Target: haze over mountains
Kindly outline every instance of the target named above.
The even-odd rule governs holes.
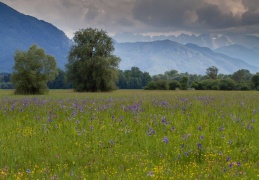
[[[129,69],[133,66],[137,66],[143,71],[147,71],[152,75],[175,69],[181,72],[185,72],[199,74],[205,74],[206,69],[211,66],[215,66],[219,68],[219,73],[228,74],[232,73],[240,69],[247,69],[254,73],[259,71],[259,38],[251,35],[240,35],[234,34],[214,35],[210,34],[192,35],[182,34],[178,36],[157,36],[153,37],[138,35],[129,33],[125,34],[118,34],[113,37],[115,40],[115,55],[119,56],[122,60],[120,64],[120,69],[124,70]],[[67,55],[72,41],[60,30],[51,24],[23,14],[18,12],[4,4],[0,2],[0,36],[1,40],[0,49],[0,72],[11,72],[14,61],[13,57],[16,50],[27,50],[32,44],[36,44],[45,50],[49,54],[53,55],[56,59],[59,68],[64,69],[64,66],[67,62]]]
[[[258,37],[251,35],[247,35],[234,33],[218,34],[211,34],[205,33],[198,35],[193,35],[195,34],[190,35],[186,34],[183,33],[177,36],[173,35],[166,36],[162,35],[158,36],[152,36],[129,33],[118,33],[120,34],[116,34],[112,37],[118,42],[137,42],[135,41],[150,42],[160,40],[169,40],[177,42],[183,44],[191,43],[203,47],[207,47],[211,49],[216,49],[222,47],[231,45],[236,44],[238,44],[248,48],[252,48],[257,47],[259,48],[259,37]]]
[[[115,52],[118,56],[123,58],[121,65],[120,65],[122,69],[126,69],[129,67],[136,66],[148,72],[153,75],[156,74],[160,74],[173,69],[177,70],[180,72],[187,72],[193,74],[205,74],[207,68],[213,65],[217,67],[221,73],[225,74],[229,74],[234,72],[240,69],[247,69],[253,72],[257,72],[259,68],[251,65],[239,59],[230,57],[222,54],[217,53],[208,48],[198,46],[194,44],[188,44],[184,45],[173,41],[167,40],[163,40],[159,41],[148,42],[128,43],[115,43]]]

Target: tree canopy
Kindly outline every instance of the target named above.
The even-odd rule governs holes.
[[[148,72],[143,72],[137,67],[132,67],[131,70],[126,70],[124,71],[120,70],[119,72],[119,76],[118,87],[121,89],[143,89],[152,79]]]
[[[65,71],[61,70],[63,69],[58,69],[58,76],[56,76],[56,78],[52,81],[48,82],[47,85],[49,89],[70,89],[72,88],[71,84],[66,83],[65,76]]]
[[[68,64],[66,65],[67,71],[67,77],[68,81],[72,83],[75,90],[80,92],[87,91],[97,92],[98,91],[110,91],[116,89],[116,83],[118,79],[118,66],[120,59],[112,54],[114,50],[113,42],[111,38],[107,35],[105,31],[96,29],[89,28],[87,29],[83,29],[76,32],[74,38],[74,44],[71,48],[68,59]]]
[[[15,64],[13,68],[13,72],[11,76],[11,80],[14,85],[16,94],[42,94],[48,90],[47,83],[52,80],[57,76],[58,72],[56,66],[56,62],[53,56],[45,54],[44,50],[40,48],[36,45],[32,45],[27,52],[25,51],[16,51],[14,58],[15,60]]]
[[[218,72],[218,68],[214,66],[212,66],[208,68],[207,67],[206,72],[207,76],[211,79],[217,79]]]

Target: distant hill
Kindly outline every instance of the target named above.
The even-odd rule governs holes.
[[[254,66],[259,67],[259,49],[258,47],[250,48],[245,47],[240,45],[234,44],[233,45],[221,47],[222,48],[215,49],[215,52],[221,53],[234,58],[238,58],[243,60],[249,64]]]
[[[188,44],[184,45],[173,41],[167,40],[161,41],[146,42],[126,43],[115,43],[115,54],[120,57],[121,57],[122,61],[120,65],[120,69],[128,69],[133,66],[138,66],[141,70],[149,72],[153,75],[163,73],[166,71],[172,70],[174,69],[180,72],[186,72],[194,74],[205,74],[207,68],[211,66],[215,66],[219,69],[219,73],[230,74],[240,69],[247,69],[254,73],[259,71],[259,68],[251,65],[239,59],[230,57],[219,53],[217,53],[208,48],[200,47],[196,45],[192,44]]]
[[[40,47],[44,49],[46,53],[51,55],[55,57],[59,68],[65,69],[63,65],[67,63],[67,55],[71,42],[67,36],[60,30],[51,24],[33,17],[22,14],[11,8],[3,3],[0,2],[0,36],[1,40],[0,47],[0,72],[11,72],[14,64],[14,54],[16,50],[27,50],[32,44],[36,44]]]

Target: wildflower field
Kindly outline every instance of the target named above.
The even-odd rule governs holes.
[[[5,91],[1,90],[0,98],[0,179],[259,179],[259,92],[188,91],[166,91],[120,90],[109,93],[75,93],[71,90],[51,90],[48,95],[30,96],[23,96],[13,95],[13,91]]]

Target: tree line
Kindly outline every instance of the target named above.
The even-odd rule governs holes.
[[[214,66],[208,68],[205,75],[201,75],[185,73],[180,73],[175,70],[168,71],[163,74],[150,76],[149,72],[143,72],[137,67],[133,67],[129,70],[118,70],[120,58],[113,55],[114,48],[112,40],[105,31],[96,29],[89,28],[77,31],[73,39],[73,43],[68,56],[68,62],[65,70],[58,69],[54,57],[45,53],[43,49],[39,48],[37,45],[33,45],[26,51],[16,51],[14,57],[15,62],[12,74],[8,74],[4,73],[0,74],[0,85],[1,89],[5,89],[14,88],[16,94],[41,94],[46,93],[49,89],[68,89],[72,88],[78,92],[86,92],[111,91],[117,89],[134,89],[157,90],[185,90],[189,89],[204,90],[259,90],[259,73],[251,74],[249,70],[241,69],[229,75],[218,74],[218,68]]]
[[[244,69],[240,69],[232,74],[226,75],[222,74],[218,74],[217,71],[213,73],[212,69],[216,69],[216,67],[209,67],[206,72],[206,75],[201,75],[185,73],[180,73],[176,70],[167,71],[163,74],[154,75],[152,76],[147,72],[143,72],[137,67],[133,67],[129,70],[119,70],[118,75],[118,80],[116,83],[117,89],[134,89],[157,90],[185,90],[189,89],[202,90],[259,90],[259,73],[253,74],[248,70]],[[67,82],[66,77],[66,73],[64,70],[58,69],[58,74],[54,80],[48,82],[47,85],[49,89],[72,89],[74,84]],[[14,87],[11,81],[11,74],[5,73],[0,73],[0,85],[1,89],[13,89]]]
[[[143,72],[137,67],[133,67],[128,70],[119,70],[118,79],[116,84],[118,89],[134,89],[157,90],[186,90],[190,89],[201,90],[259,90],[259,73],[253,74],[248,70],[244,69],[238,70],[232,74],[227,75],[223,74],[218,74],[218,69],[214,66],[207,68],[205,75],[191,74],[187,73],[180,73],[176,70],[167,71],[163,74],[154,75],[152,76],[147,72]],[[65,78],[65,71],[59,70],[60,73],[56,79],[48,84],[50,89],[67,89],[72,88],[72,84],[67,84]]]
[[[175,70],[168,71],[163,74],[156,75],[152,77],[152,81],[144,89],[151,90],[155,89],[166,90],[174,90],[178,89],[183,90],[191,89],[200,90],[259,90],[259,73],[253,74],[248,70],[242,69],[238,70],[232,74],[226,75],[222,74],[218,74],[218,69],[214,66],[207,68],[205,75],[201,75],[184,73],[179,73]]]

